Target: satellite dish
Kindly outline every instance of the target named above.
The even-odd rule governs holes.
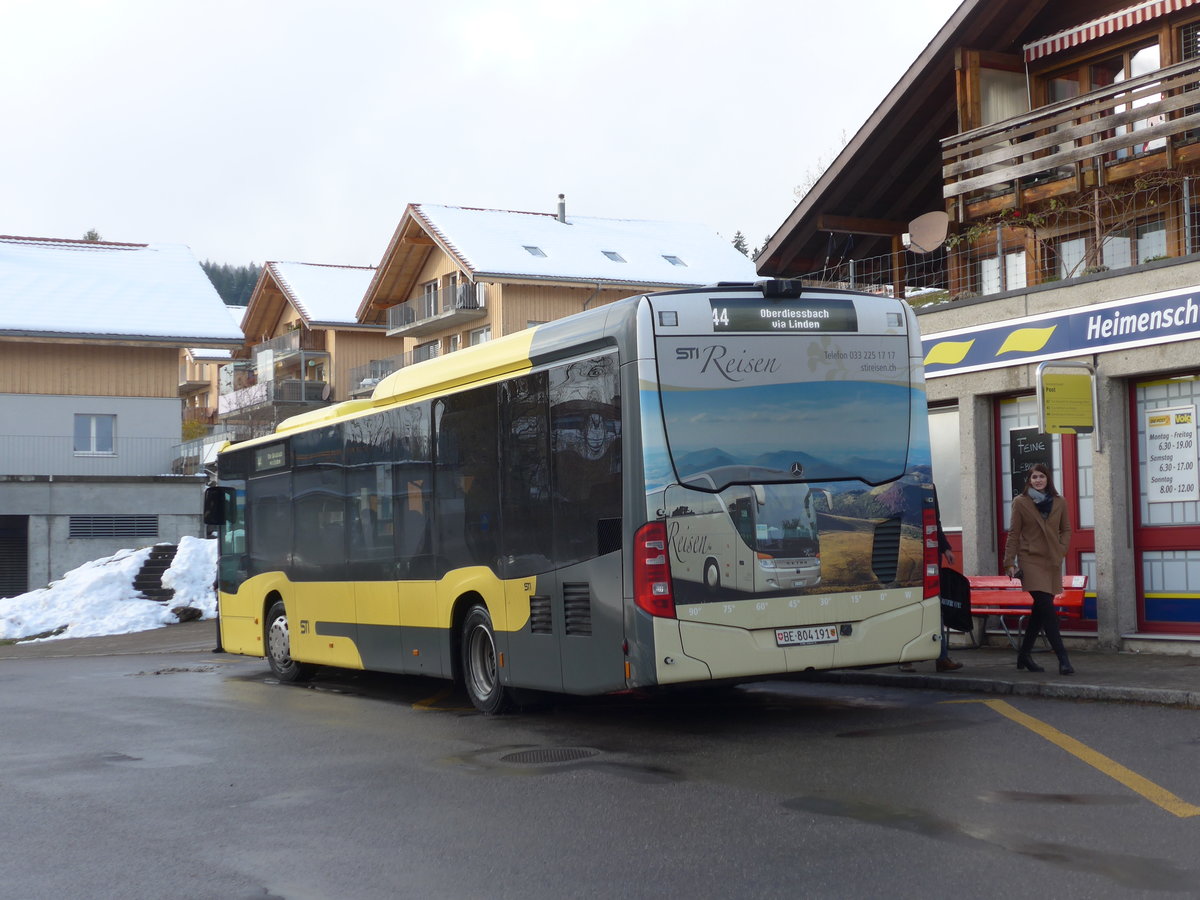
[[[918,217],[910,222],[908,247],[916,253],[928,253],[938,248],[946,239],[948,231],[949,217],[945,211],[932,211]]]
[[[324,401],[329,401],[332,393],[330,384],[327,383],[323,385],[321,392],[321,399]]]

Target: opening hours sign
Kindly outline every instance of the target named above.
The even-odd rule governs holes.
[[[1200,500],[1200,490],[1197,479],[1197,453],[1195,415],[1196,406],[1190,406],[1148,410],[1145,414],[1147,476],[1145,488],[1148,502],[1175,502]]]

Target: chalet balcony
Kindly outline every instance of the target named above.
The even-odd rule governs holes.
[[[1200,160],[1200,58],[1180,63],[959,135],[942,140],[944,194],[954,222],[967,223],[1011,208],[1030,208],[1060,196],[1086,191],[1159,171],[1173,171]]]
[[[452,291],[441,291],[405,301],[388,309],[388,336],[419,336],[477,320],[486,316],[486,284],[460,284]]]
[[[330,385],[324,381],[302,381],[298,379],[263,380],[219,395],[218,415],[222,418],[280,405],[303,407],[313,407],[328,404],[332,398]],[[304,411],[296,408],[295,412]]]
[[[325,340],[325,335],[323,331],[314,332],[304,328],[300,328],[286,333],[277,337],[258,344],[251,348],[251,356],[255,357],[264,352],[272,352],[276,358],[282,358],[303,352],[322,352],[326,351]]]
[[[915,303],[985,297],[1148,265],[1167,265],[1172,260],[1200,254],[1200,59],[1183,62],[942,141],[944,196],[951,219],[948,240],[929,253],[902,246],[875,256],[831,258],[826,268],[799,276],[806,282],[903,296]]]

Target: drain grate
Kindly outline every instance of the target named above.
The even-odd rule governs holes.
[[[586,759],[598,755],[598,751],[584,748],[543,748],[522,751],[511,753],[501,757],[500,761],[506,763],[533,765],[571,762]]]

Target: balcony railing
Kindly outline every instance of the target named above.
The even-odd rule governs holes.
[[[430,359],[437,358],[440,354],[440,344],[432,342],[405,353],[384,359],[371,361],[367,364],[350,369],[350,396],[355,397],[369,396],[381,380],[405,367]]]
[[[1195,259],[1200,249],[1200,180],[1174,171],[1158,171],[1102,187],[1091,188],[1019,210],[1006,209],[963,226],[943,246],[930,253],[906,251],[837,261],[825,268],[798,276],[807,283],[904,296],[917,305],[933,301],[989,296],[1039,285],[1057,284],[1177,258]]]
[[[454,291],[439,291],[435,297],[418,297],[389,308],[388,313],[388,334],[415,336],[439,330],[445,327],[481,318],[486,315],[486,284],[459,283]]]
[[[206,466],[214,465],[218,449],[226,442],[234,442],[248,439],[258,435],[247,429],[225,429],[191,441],[187,441],[173,447],[172,473],[177,474],[194,475],[203,473]]]
[[[1155,169],[1173,169],[1180,160],[1200,159],[1200,83],[1200,58],[1178,64],[943,140],[944,197],[956,201],[977,201],[1000,194],[1013,195],[993,207],[1021,206],[1059,193],[1082,190]],[[959,219],[972,219],[980,211],[973,210]],[[1145,159],[1152,154],[1161,154],[1158,161]]]
[[[172,472],[173,448],[178,438],[128,437],[114,438],[112,452],[75,452],[73,436],[21,435],[0,435],[0,475],[61,475],[144,476],[168,474]]]
[[[224,416],[275,404],[319,404],[329,402],[332,398],[330,385],[323,381],[301,381],[297,379],[263,381],[220,395],[218,399],[218,415]]]
[[[277,337],[254,346],[251,351],[253,357],[264,351],[270,351],[279,356],[302,351],[326,351],[324,331],[314,332],[303,328],[290,331]]]

